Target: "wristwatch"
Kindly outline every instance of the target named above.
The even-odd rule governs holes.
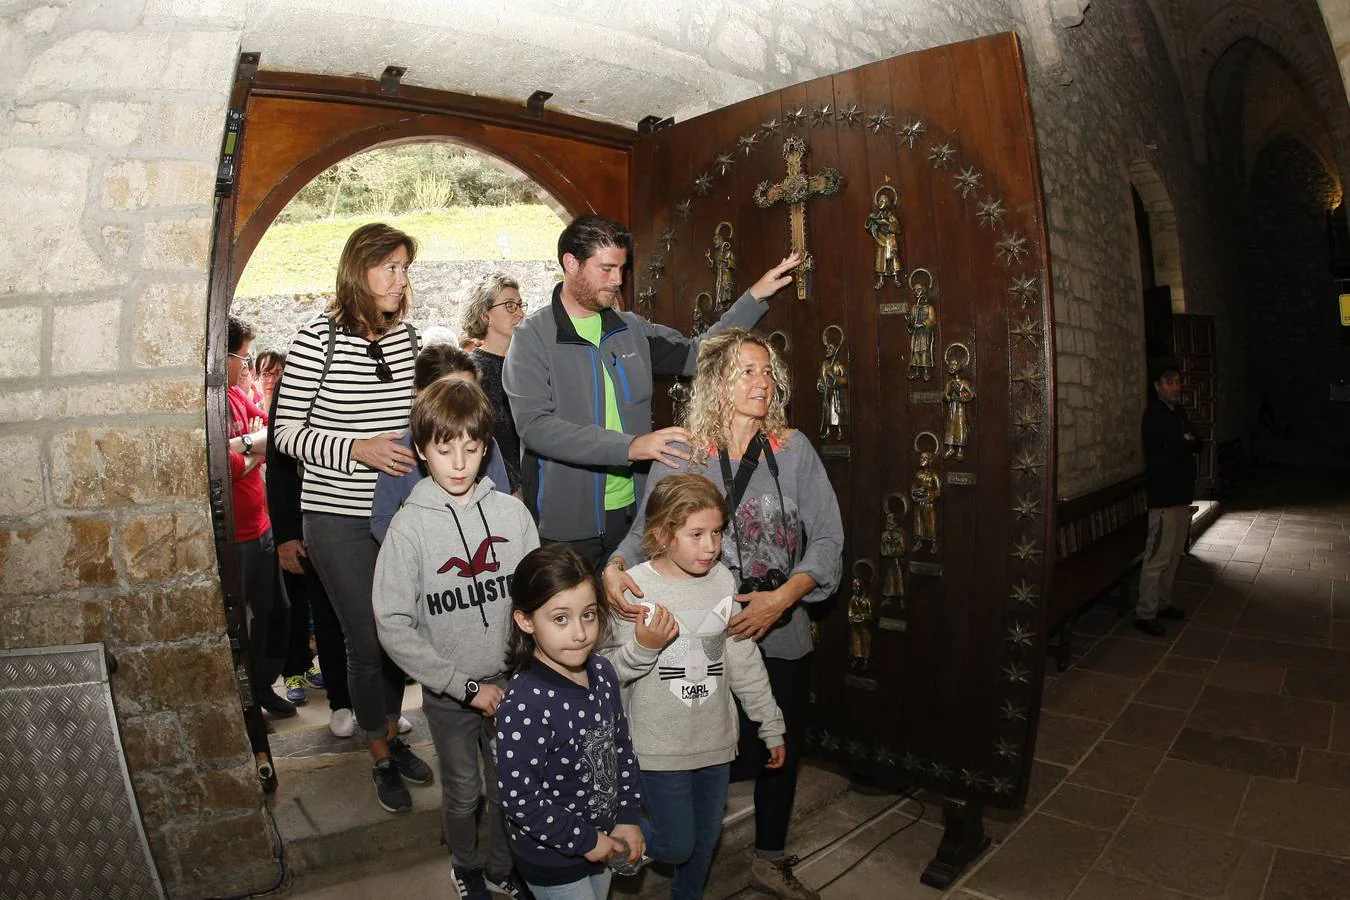
[[[468,678],[465,683],[464,691],[465,695],[465,702],[471,704],[478,694],[480,687],[479,682]]]
[[[254,442],[250,434],[244,433],[240,437],[243,448],[243,455],[249,455],[253,450]]]

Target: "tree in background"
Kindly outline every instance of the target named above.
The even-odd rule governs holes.
[[[460,146],[442,142],[424,142],[393,147],[379,148],[342,160],[316,177],[291,201],[277,220],[292,223],[366,214],[391,215],[457,206],[500,206],[515,203],[534,203],[540,200],[536,186],[526,178],[503,167],[488,156]]]

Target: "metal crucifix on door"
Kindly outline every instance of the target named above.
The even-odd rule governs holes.
[[[791,249],[802,253],[802,261],[798,266],[799,276],[796,280],[798,299],[806,299],[807,293],[806,274],[814,270],[814,260],[806,246],[806,202],[812,194],[835,195],[845,181],[838,169],[826,168],[811,176],[803,170],[803,160],[807,153],[805,142],[795,135],[784,139],[783,152],[787,167],[785,178],[777,184],[762,181],[755,189],[753,199],[760,208],[767,208],[780,201],[788,205],[790,227]]]

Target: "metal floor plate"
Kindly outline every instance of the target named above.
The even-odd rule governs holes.
[[[137,898],[164,897],[137,808],[117,728],[102,644],[0,651],[0,746],[4,752],[0,771],[0,896],[7,898]]]

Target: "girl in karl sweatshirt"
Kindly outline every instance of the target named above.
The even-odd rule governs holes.
[[[671,900],[695,900],[701,898],[721,830],[732,761],[736,757],[739,733],[734,696],[759,726],[759,735],[769,750],[771,767],[782,766],[784,725],[756,642],[727,639],[727,621],[737,612],[735,579],[719,561],[727,507],[723,496],[709,480],[700,475],[680,474],[666,477],[648,497],[642,546],[650,560],[629,571],[648,601],[648,621],[636,624],[614,617],[604,653],[610,658],[620,679],[650,819],[641,822],[650,857],[675,866]],[[679,628],[662,631],[661,624],[671,615]]]

